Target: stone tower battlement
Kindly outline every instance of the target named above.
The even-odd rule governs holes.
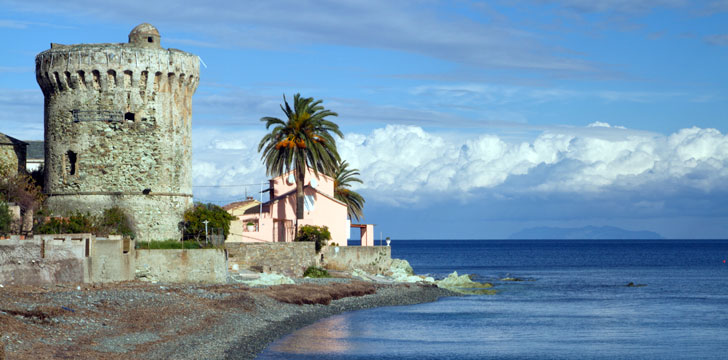
[[[192,203],[191,174],[191,129],[192,97],[199,83],[199,58],[195,55],[174,49],[161,48],[159,31],[150,24],[142,24],[131,30],[128,43],[63,45],[51,43],[51,48],[36,56],[36,79],[45,97],[45,192],[48,196],[47,206],[58,215],[74,211],[98,213],[109,207],[118,206],[127,210],[133,218],[138,238],[142,240],[180,238],[178,226],[184,211]]]
[[[93,91],[138,90],[142,96],[149,92],[168,92],[180,96],[192,96],[198,84],[199,60],[197,56],[174,49],[164,50],[131,47],[119,44],[61,45],[51,43],[51,48],[39,54],[36,58],[36,77],[45,96],[66,91]]]

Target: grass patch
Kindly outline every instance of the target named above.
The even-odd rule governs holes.
[[[164,240],[165,241],[137,242],[135,248],[138,249],[198,249],[203,248],[195,241]],[[212,248],[211,244],[208,248]]]
[[[303,275],[304,277],[315,278],[330,278],[331,276],[328,271],[322,268],[317,267],[313,266],[309,266],[305,271]]]

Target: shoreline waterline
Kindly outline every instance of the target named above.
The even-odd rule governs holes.
[[[295,312],[284,318],[255,328],[248,334],[243,335],[236,343],[225,352],[225,359],[253,359],[275,341],[304,327],[331,316],[353,311],[383,307],[410,305],[433,302],[443,297],[464,295],[434,286],[415,284],[399,284],[378,288],[377,293],[358,297],[349,297],[337,300],[328,305],[301,305],[300,311]]]

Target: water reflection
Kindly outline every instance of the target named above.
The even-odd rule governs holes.
[[[330,317],[303,328],[284,338],[274,343],[269,349],[276,352],[294,354],[302,354],[325,353],[333,354],[349,352],[356,350],[353,343],[349,342],[347,339],[353,338],[357,335],[351,333],[351,316],[347,314]]]

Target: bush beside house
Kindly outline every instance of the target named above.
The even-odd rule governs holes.
[[[300,227],[297,235],[294,241],[310,241],[315,242],[316,253],[320,253],[321,249],[326,246],[331,237],[328,227],[324,226],[305,225]]]

